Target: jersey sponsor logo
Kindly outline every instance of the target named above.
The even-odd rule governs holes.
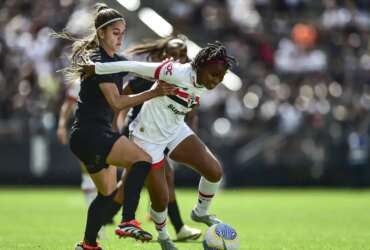
[[[173,104],[169,104],[167,107],[174,113],[177,115],[186,115],[187,113],[188,112],[179,111]]]

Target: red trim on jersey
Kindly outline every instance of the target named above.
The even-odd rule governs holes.
[[[199,191],[198,191],[200,196],[204,197],[205,198],[213,198],[214,196],[214,194],[210,195],[211,194],[205,194]]]
[[[161,161],[154,163],[152,163],[151,168],[154,169],[160,169],[163,165],[165,161],[165,159],[164,157]]]
[[[154,77],[155,79],[159,79],[161,69],[165,66],[163,65],[165,65],[171,61],[165,61],[160,65],[159,65],[155,71]]]

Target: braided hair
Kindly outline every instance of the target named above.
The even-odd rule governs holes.
[[[215,60],[222,61],[224,62],[227,67],[227,68],[231,68],[232,64],[236,64],[236,60],[233,56],[228,56],[227,53],[225,46],[220,42],[218,41],[213,42],[215,43],[208,43],[207,46],[201,49],[193,60],[191,64],[194,70],[196,70],[196,71],[203,66],[208,64],[208,62]]]

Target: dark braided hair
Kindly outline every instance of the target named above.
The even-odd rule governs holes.
[[[216,60],[224,61],[227,68],[231,68],[232,65],[236,63],[236,59],[232,56],[228,56],[227,53],[225,46],[220,42],[218,41],[213,42],[215,43],[208,43],[207,46],[201,49],[193,60],[191,64],[194,69],[196,71],[201,67],[208,64],[209,61]]]

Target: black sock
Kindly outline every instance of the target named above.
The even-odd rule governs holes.
[[[183,226],[184,224],[182,220],[178,206],[176,199],[175,201],[168,202],[168,215],[173,226],[174,226],[176,233],[178,233]]]
[[[85,231],[85,235],[84,240],[88,243],[92,244],[96,243],[97,236],[100,229],[102,225],[106,224],[108,220],[110,220],[117,212],[121,206],[120,204],[116,203],[113,199],[117,190],[116,189],[113,193],[107,196],[104,196],[99,193],[90,205],[88,210],[87,221]]]
[[[106,205],[106,197],[98,193],[97,197],[94,199],[90,205],[88,210],[87,221],[85,229],[85,235],[84,240],[88,243],[92,244],[96,243],[97,235],[102,225],[104,218],[105,209]]]
[[[105,211],[105,216],[103,221],[103,225],[110,224],[114,221],[113,220],[114,217],[118,212],[122,206],[122,205],[114,201],[113,199],[117,191],[117,188],[109,197],[111,198],[109,199],[108,199]]]
[[[128,174],[124,183],[124,198],[122,216],[122,222],[127,222],[135,219],[135,215],[138,205],[140,198],[140,192],[144,185],[145,180],[151,168],[151,163],[143,161],[139,161],[134,163],[131,168]]]

